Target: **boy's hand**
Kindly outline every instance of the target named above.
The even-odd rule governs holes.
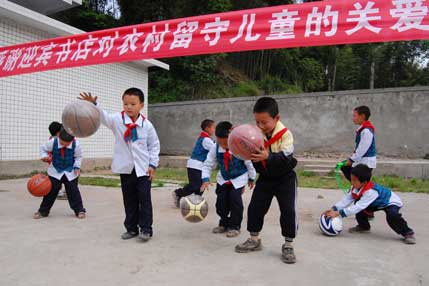
[[[80,95],[81,96],[76,98],[90,102],[94,104],[96,103],[98,97],[96,96],[92,96],[90,92],[81,92]]]
[[[249,181],[248,184],[249,189],[252,190],[254,188],[255,184],[253,181]]]
[[[200,190],[202,192],[203,192],[209,189],[210,183],[211,182],[204,182],[201,187]]]
[[[79,176],[80,176],[81,172],[81,170],[80,169],[76,169],[74,170],[76,175]]]
[[[327,217],[334,218],[340,215],[338,211],[330,210],[329,211],[328,210],[326,214],[325,214]]]
[[[149,179],[151,182],[154,178],[155,174],[155,169],[151,167],[149,167],[147,173],[148,177],[149,175]]]
[[[256,152],[252,154],[251,159],[251,161],[256,162],[258,162],[263,161],[268,159],[269,155],[268,149],[262,148],[261,149],[256,151]]]
[[[49,163],[51,159],[50,157],[45,157],[40,159],[41,161]]]
[[[352,166],[353,162],[349,159],[347,159],[346,166]]]

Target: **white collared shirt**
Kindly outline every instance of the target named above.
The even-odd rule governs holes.
[[[135,123],[131,119],[125,112],[123,121],[121,112],[109,114],[97,106],[101,113],[101,123],[112,130],[115,138],[114,153],[111,168],[113,173],[124,174],[131,174],[134,168],[135,169],[137,177],[147,176],[149,166],[156,168],[159,162],[160,143],[155,129],[150,121],[139,116]],[[124,134],[127,128],[124,124],[131,124],[133,123],[137,124],[136,130],[138,139],[134,142],[131,140],[127,142],[124,139]]]
[[[253,166],[252,162],[249,159],[244,161],[246,167],[248,171],[242,175],[239,176],[233,179],[229,180],[231,182],[235,189],[239,189],[243,187],[248,183],[249,179],[255,180],[256,176],[256,171]],[[202,179],[210,178],[211,172],[214,167],[217,163],[216,153],[217,145],[218,144],[214,144],[210,150],[205,161],[203,165],[202,172]],[[223,178],[221,171],[218,171],[216,180],[219,185],[223,185],[228,181]],[[219,153],[225,153],[225,149],[219,146]]]
[[[187,168],[190,168],[198,170],[202,170],[203,166],[203,162],[200,161],[195,159],[189,158],[187,162]],[[209,151],[214,144],[215,146],[215,143],[211,138],[207,137],[203,139],[202,144],[203,148]]]
[[[82,160],[82,150],[80,146],[80,142],[75,139],[74,163],[73,168],[74,168],[71,172],[65,171],[59,172],[54,168],[52,161],[50,164],[47,171],[48,175],[55,178],[59,180],[65,175],[70,182],[78,177],[74,169],[80,169]],[[40,146],[40,157],[43,158],[49,157],[49,152],[52,152],[54,143],[55,137],[51,138],[46,144]],[[64,148],[61,144],[58,138],[58,149]],[[66,147],[68,149],[72,149],[73,142]]]

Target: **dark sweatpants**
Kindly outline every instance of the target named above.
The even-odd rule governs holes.
[[[130,174],[120,174],[122,192],[123,194],[123,200],[125,211],[125,217],[124,226],[128,232],[138,232],[138,228],[139,226],[142,233],[147,233],[152,234],[153,214],[151,196],[151,182],[148,176],[137,177],[135,170]]]
[[[220,217],[219,226],[222,226],[227,229],[231,229],[240,230],[243,217],[243,210],[244,210],[242,198],[242,191],[244,187],[236,190],[232,184],[227,184],[221,185],[217,184],[216,191],[217,198],[216,203],[216,212]]]
[[[51,209],[56,199],[62,184],[65,184],[65,189],[70,207],[74,212],[76,216],[80,212],[84,212],[86,211],[83,205],[81,195],[78,186],[78,178],[71,181],[69,181],[65,174],[60,180],[53,177],[49,176],[49,178],[52,184],[52,188],[50,192],[45,196],[43,198],[42,202],[38,211],[39,211],[42,216],[48,216]]]
[[[297,194],[297,180],[295,171],[291,171],[285,176],[273,179],[267,179],[260,176],[256,183],[248,209],[248,217],[247,230],[251,233],[259,233],[262,229],[264,221],[264,217],[270,207],[273,197],[276,197],[280,210],[280,220],[281,232],[284,237],[291,239],[295,238],[297,230],[296,202]]]
[[[202,183],[201,172],[202,174],[201,170],[199,170],[191,168],[187,168],[188,180],[188,184],[183,187],[175,190],[176,194],[179,198],[185,197],[192,194],[202,195],[202,193],[200,190]]]
[[[369,224],[367,211],[373,212],[377,211],[382,210],[386,213],[386,219],[388,224],[397,234],[402,235],[407,235],[415,233],[411,228],[409,228],[406,221],[402,218],[402,214],[399,213],[400,207],[392,205],[382,209],[370,209],[364,210],[356,214],[356,219],[360,227],[364,229],[369,230],[371,226]]]

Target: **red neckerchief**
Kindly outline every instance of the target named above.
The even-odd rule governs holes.
[[[264,147],[267,148],[268,148],[273,144],[282,138],[282,137],[288,130],[289,129],[285,127],[268,140],[264,140]],[[266,160],[262,161],[261,162],[263,166],[265,170],[266,168]]]
[[[223,161],[225,168],[225,169],[228,173],[228,167],[229,169],[228,164],[230,160],[232,163],[232,157],[230,151],[229,153],[229,149],[226,149],[223,156]]]
[[[68,146],[64,146],[60,149],[60,153],[63,159],[65,156],[65,151],[67,147]],[[74,138],[71,144],[73,144],[73,143],[75,140]]]
[[[137,121],[138,117],[134,120],[131,118],[129,119],[133,120],[133,122],[134,123],[125,124],[124,111],[121,112],[122,118],[124,123],[127,128],[123,136],[125,141],[127,142],[131,140],[135,141],[133,139],[132,133],[133,129],[137,127],[139,125],[135,123],[134,122]],[[141,114],[138,115],[142,117],[142,120],[145,120],[145,117]]]
[[[353,190],[352,193],[352,197],[356,200],[360,198],[365,192],[373,188],[374,187],[374,183],[370,181],[360,189],[359,190],[356,194]]]
[[[210,136],[207,132],[203,131],[202,131],[199,136],[199,138],[210,138]]]
[[[356,132],[356,133],[360,133],[363,129],[368,128],[372,130],[374,132],[375,132],[375,128],[369,120],[368,121],[364,121],[361,126]]]

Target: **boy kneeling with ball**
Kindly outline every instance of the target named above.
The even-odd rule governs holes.
[[[386,219],[389,226],[398,234],[403,236],[404,243],[409,244],[415,244],[416,240],[414,236],[414,231],[408,227],[407,222],[402,218],[402,214],[399,212],[403,204],[399,196],[386,187],[371,182],[371,169],[365,165],[360,164],[351,169],[351,181],[352,187],[342,200],[336,203],[331,209],[324,212],[324,215],[333,218],[338,216],[347,217],[355,215],[358,225],[349,229],[350,233],[366,233],[370,232],[370,226],[366,210],[372,212],[383,210],[386,214]]]

